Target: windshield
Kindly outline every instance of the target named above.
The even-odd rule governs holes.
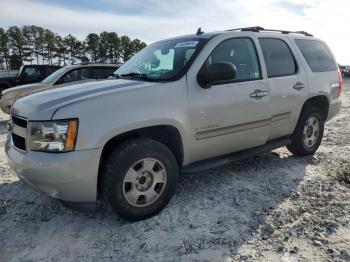
[[[66,70],[67,69],[63,67],[51,74],[43,80],[42,79],[41,83],[46,84],[48,84],[53,82],[58,78],[56,77],[60,77]]]
[[[160,42],[148,46],[135,55],[114,73],[120,77],[131,78],[135,78],[143,80],[156,81],[168,81],[175,80],[182,76],[189,66],[204,44],[205,39],[195,38],[187,39],[179,39]]]

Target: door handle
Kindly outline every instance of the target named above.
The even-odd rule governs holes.
[[[264,93],[266,93],[269,91],[265,91],[258,89],[255,90],[250,94],[251,99],[252,98],[257,99],[262,99],[260,98],[264,97],[268,95]]]
[[[306,87],[304,83],[300,82],[296,82],[293,86],[293,89],[298,90],[300,90]]]

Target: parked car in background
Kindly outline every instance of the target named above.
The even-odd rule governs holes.
[[[73,84],[78,82],[82,82],[102,79],[106,79],[115,71],[121,66],[117,64],[81,64],[79,65],[74,65],[66,66],[56,71],[52,74],[39,83],[23,85],[8,89],[3,91],[0,102],[0,106],[3,111],[8,114],[10,113],[10,109],[13,102],[16,98],[36,92],[52,88],[60,87]]]
[[[40,92],[16,99],[11,110],[11,120],[8,126],[10,132],[5,148],[9,163],[23,182],[40,192],[44,192],[74,208],[88,209],[94,207],[98,197],[106,201],[118,215],[129,220],[138,220],[147,218],[158,213],[167,205],[175,191],[179,172],[194,172],[204,176],[203,171],[243,158],[285,146],[296,156],[314,155],[322,140],[325,123],[339,112],[341,103],[342,78],[333,55],[325,43],[304,32],[274,31],[256,27],[209,33],[200,33],[169,39],[149,45],[130,59],[114,73],[116,79],[84,83]]]
[[[48,76],[57,70],[61,68],[61,66],[41,65],[23,65],[17,73],[15,73],[16,71],[11,70],[7,72],[3,71],[0,75],[0,94],[4,90],[14,86],[32,83],[40,82]]]
[[[340,69],[342,73],[343,78],[344,77],[350,77],[350,66],[339,66]]]

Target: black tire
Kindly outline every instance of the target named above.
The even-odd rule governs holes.
[[[292,136],[292,143],[287,146],[288,150],[295,155],[302,156],[310,155],[314,154],[317,150],[322,140],[323,135],[324,131],[324,126],[325,118],[322,113],[318,108],[309,106],[305,108],[302,112],[297,125],[294,132]],[[316,117],[319,122],[319,129],[317,138],[314,144],[311,146],[306,145],[304,141],[304,135],[303,137],[304,128],[307,122],[310,117]]]
[[[109,203],[113,211],[121,217],[130,221],[136,221],[149,218],[160,212],[169,202],[175,191],[178,179],[178,167],[177,162],[173,154],[166,146],[159,142],[148,138],[138,138],[136,139],[125,142],[112,151],[104,163],[102,168],[103,184],[103,188],[102,188],[104,200]],[[161,192],[155,202],[143,207],[136,207],[128,202],[123,190],[125,190],[124,178],[125,178],[129,169],[134,166],[135,163],[143,159],[147,159],[150,158],[155,159],[162,164],[166,172],[166,182],[162,186]]]

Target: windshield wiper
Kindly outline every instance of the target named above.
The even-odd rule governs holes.
[[[110,74],[111,75],[107,78],[110,79],[119,79],[120,77],[120,75],[115,73],[114,73]]]
[[[123,74],[120,75],[120,77],[133,77],[135,78],[144,80],[149,81],[156,81],[156,79],[154,78],[149,77],[147,74],[143,74],[134,72],[133,73]]]

